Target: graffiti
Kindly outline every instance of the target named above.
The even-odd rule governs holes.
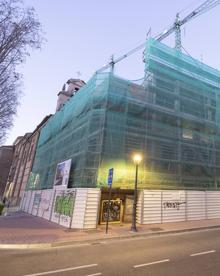
[[[56,196],[54,212],[60,215],[62,215],[66,216],[71,217],[73,213],[75,198],[75,193],[70,193],[68,194],[58,195]]]
[[[180,209],[180,205],[185,204],[186,204],[186,202],[174,201],[175,202],[169,201],[165,202],[163,204],[164,209],[169,208],[171,208],[179,210]]]
[[[41,201],[41,207],[44,211],[48,211],[50,206],[50,198],[49,200],[45,198],[42,198]]]

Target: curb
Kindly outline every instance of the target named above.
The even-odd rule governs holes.
[[[171,230],[146,233],[131,233],[127,235],[108,237],[91,239],[80,241],[71,240],[69,241],[61,241],[49,243],[43,243],[15,244],[0,244],[0,249],[50,249],[58,247],[64,247],[76,245],[80,246],[87,245],[96,245],[104,243],[108,241],[117,240],[123,240],[132,238],[147,237],[152,237],[166,235],[171,234],[175,234],[187,232],[194,232],[199,231],[216,229],[220,229],[220,225],[214,225],[212,226],[207,226],[201,227]]]
[[[171,234],[176,234],[180,233],[207,230],[216,229],[220,229],[220,225],[214,225],[212,226],[199,227],[195,228],[181,229],[172,230],[162,231],[143,233],[131,233],[133,234],[119,236],[109,237],[84,240],[83,243],[80,241],[65,241],[55,242],[51,243],[51,248],[62,246],[68,246],[80,244],[81,245],[86,244],[86,245],[90,244],[92,245],[106,242],[107,241],[116,240],[120,240],[133,238],[146,237],[150,237],[166,235]]]

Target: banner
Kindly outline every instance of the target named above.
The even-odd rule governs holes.
[[[57,164],[56,172],[54,182],[54,188],[59,188],[68,187],[69,176],[71,165],[71,159],[65,161],[64,162],[60,163]]]

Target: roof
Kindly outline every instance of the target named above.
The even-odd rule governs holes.
[[[85,84],[86,84],[83,80],[79,79],[75,79],[71,78],[65,83],[69,84],[73,82],[81,82]]]
[[[31,134],[30,136],[33,136],[39,129],[43,127],[52,115],[53,114],[48,114],[50,115],[45,116],[41,122],[39,122],[41,123],[37,125],[37,126]]]

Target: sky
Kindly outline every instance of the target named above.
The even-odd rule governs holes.
[[[116,59],[145,41],[147,32],[151,27],[151,36],[153,37],[164,31],[174,22],[176,13],[180,12],[181,20],[205,0],[184,0],[180,1],[174,0],[113,0],[109,1],[99,0],[24,0],[25,5],[34,7],[42,26],[46,40],[41,50],[33,51],[24,64],[19,69],[23,75],[22,95],[17,115],[14,121],[14,127],[10,130],[5,144],[12,144],[17,136],[21,136],[28,132],[32,132],[45,116],[55,112],[57,96],[63,85],[70,78],[80,78],[87,82],[93,76],[94,72],[108,62],[112,53]],[[185,50],[193,57],[198,59],[211,66],[220,70],[219,46],[220,38],[219,34],[220,18],[220,5],[185,24],[182,28],[182,44]],[[130,80],[138,79],[144,77],[144,65],[142,61],[142,50],[116,65],[115,74]],[[174,48],[174,34],[162,42]]]

